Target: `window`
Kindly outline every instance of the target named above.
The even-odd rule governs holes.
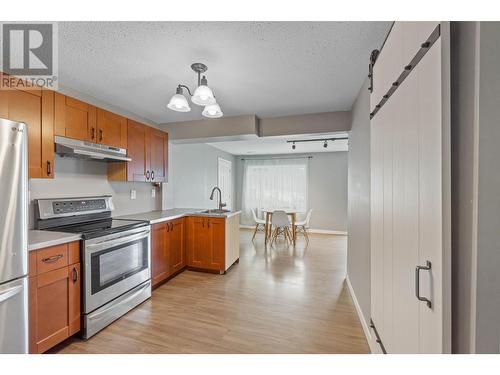
[[[252,220],[251,208],[255,209],[258,216],[261,216],[261,211],[265,209],[269,210],[282,209],[293,209],[303,213],[307,210],[308,196],[308,158],[298,158],[295,159],[244,160],[243,193],[242,205],[243,215],[243,222],[251,224]]]

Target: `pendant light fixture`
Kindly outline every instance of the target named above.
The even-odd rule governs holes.
[[[223,116],[223,113],[216,101],[213,91],[208,87],[207,80],[205,75],[201,76],[201,74],[206,72],[208,68],[204,63],[195,63],[190,66],[194,72],[198,74],[198,85],[193,95],[187,86],[179,84],[176,90],[176,94],[171,99],[167,106],[169,109],[180,112],[189,112],[191,109],[187,100],[183,93],[183,87],[187,90],[193,103],[201,106],[205,106],[202,115],[209,118],[218,118]]]
[[[188,102],[186,98],[183,94],[183,91],[181,85],[179,85],[176,90],[176,94],[170,99],[170,101],[167,106],[169,109],[180,112],[187,112],[191,111],[191,109]]]
[[[205,106],[204,111],[203,109],[202,115],[209,118],[219,118],[223,116],[223,112],[221,111],[220,106],[216,103],[214,104],[213,104]]]

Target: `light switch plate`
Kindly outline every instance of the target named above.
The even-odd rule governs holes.
[[[135,200],[136,198],[136,190],[132,189],[130,191],[130,198],[131,200]]]
[[[152,188],[151,193],[151,197],[154,198],[156,194],[156,189],[154,188]]]

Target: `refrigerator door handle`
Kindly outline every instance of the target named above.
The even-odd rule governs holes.
[[[2,291],[1,289],[0,292],[0,303],[1,303],[7,300],[20,293],[23,289],[23,285],[17,285],[19,286],[12,287]]]

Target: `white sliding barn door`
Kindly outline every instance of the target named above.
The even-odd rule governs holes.
[[[371,120],[371,270],[372,274],[371,313],[373,322],[387,353],[438,353],[449,352],[449,310],[445,304],[449,303],[450,286],[448,268],[450,263],[448,213],[449,194],[446,189],[448,182],[449,149],[447,145],[449,128],[444,123],[443,117],[442,66],[442,42],[439,38]],[[431,307],[416,298],[416,266],[425,266],[427,261],[431,262],[431,270],[421,270],[419,284],[420,296],[431,300]]]

